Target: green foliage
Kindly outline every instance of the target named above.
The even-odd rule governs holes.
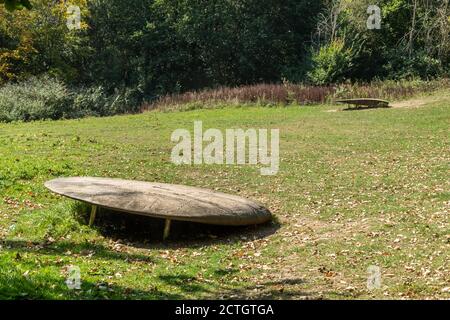
[[[416,51],[410,58],[406,53],[402,55],[392,53],[390,61],[383,66],[389,76],[391,79],[432,79],[441,76],[445,71],[442,62],[438,59],[432,57],[423,51]]]
[[[9,83],[0,88],[0,122],[21,121],[26,121],[46,119],[77,118],[88,116],[104,116],[118,113],[133,112],[137,111],[140,105],[135,92],[130,89],[117,90],[114,94],[108,94],[101,86],[85,87],[69,87],[61,81],[47,76],[33,77],[25,81],[17,83]]]
[[[6,11],[0,7],[0,81],[16,80],[22,80],[34,75],[45,73],[58,77],[68,83],[81,81],[81,72],[86,57],[90,52],[85,36],[86,25],[82,23],[80,30],[69,30],[66,25],[66,15],[67,5],[63,2],[50,2],[46,0],[35,0],[33,4],[33,9],[10,12]],[[85,0],[74,0],[70,3],[80,6],[82,17],[87,17],[88,13],[86,7]]]
[[[108,94],[106,90],[101,86],[95,86],[93,87],[82,87],[73,89],[71,96],[72,113],[69,117],[76,118],[86,116],[104,116],[130,112],[135,112],[139,111],[140,103],[140,98],[133,89],[127,89],[117,90],[112,94]]]
[[[346,78],[355,81],[371,81],[375,79],[396,79],[416,77],[427,79],[447,76],[446,69],[450,64],[450,44],[448,40],[450,35],[450,7],[443,1],[436,0],[426,1],[392,0],[383,0],[375,3],[369,0],[345,1],[331,1],[326,1],[318,21],[318,31],[316,37],[316,45],[325,46],[331,45],[335,39],[344,39],[347,44],[354,48],[351,71]],[[376,3],[381,8],[381,30],[368,30],[366,24],[368,16],[366,11],[368,6]],[[329,4],[335,4],[334,8]]]
[[[312,58],[313,66],[313,70],[308,73],[308,76],[311,82],[318,85],[323,85],[332,83],[343,82],[351,72],[353,53],[352,49],[345,47],[344,41],[340,40],[334,40],[331,44],[323,46],[317,51],[313,53]]]
[[[24,8],[30,9],[32,8],[31,4],[29,0],[0,0],[0,4],[4,4],[6,9],[10,11],[19,10],[20,10]]]
[[[407,0],[381,0],[377,2],[382,12],[381,30],[368,30],[366,25],[369,0],[291,0],[285,1],[263,0],[217,0],[213,1],[193,0],[74,0],[70,3],[81,8],[81,30],[69,30],[66,25],[68,3],[45,0],[34,0],[32,10],[16,10],[12,13],[0,6],[0,85],[44,74],[61,79],[73,95],[72,114],[87,115],[105,115],[120,112],[135,112],[143,102],[156,100],[163,95],[224,86],[234,87],[259,83],[308,82],[323,84],[345,82],[369,82],[374,79],[433,78],[447,76],[450,69],[450,7],[438,0],[412,2]],[[2,1],[9,5],[20,1]]]
[[[41,77],[37,78],[33,78],[17,84],[7,84],[0,88],[0,121],[9,121],[20,120],[25,121],[43,119],[58,119],[64,117],[68,114],[70,102],[68,98],[68,91],[64,83],[47,77]]]
[[[305,41],[314,26],[314,16],[320,8],[318,1],[298,1],[276,2],[267,0],[232,1],[224,0],[212,1],[135,0],[126,3],[119,0],[96,0],[90,2],[89,32],[90,44],[94,52],[86,74],[94,82],[101,82],[104,87],[112,90],[117,87],[131,87],[141,91],[144,97],[151,100],[158,95],[220,85],[236,85],[266,81],[279,81],[285,68],[301,60],[299,54],[306,51]],[[104,67],[107,60],[108,68]]]
[[[74,91],[72,95],[72,99],[73,103],[72,108],[74,111],[73,117],[80,117],[92,115],[105,115],[109,114],[108,105],[109,107],[109,100],[102,87],[92,87],[88,88],[80,88]]]

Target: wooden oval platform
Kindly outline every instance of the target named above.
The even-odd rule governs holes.
[[[389,101],[379,99],[365,98],[358,98],[354,99],[344,99],[336,100],[336,103],[338,103],[354,105],[357,107],[361,106],[374,107],[388,107],[389,105]]]
[[[201,188],[187,186],[117,179],[86,177],[69,177],[56,179],[46,182],[45,186],[55,193],[96,206],[124,212],[165,219],[195,222],[209,224],[237,226],[259,224],[271,220],[271,212],[261,204],[241,197]]]

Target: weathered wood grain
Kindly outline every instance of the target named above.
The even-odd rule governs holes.
[[[201,188],[187,186],[117,179],[86,177],[69,177],[56,179],[46,182],[45,187],[58,194],[94,205],[119,211],[167,219],[222,225],[249,225],[267,222],[271,219],[271,212],[261,204],[241,197]]]

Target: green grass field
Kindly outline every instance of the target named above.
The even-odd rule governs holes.
[[[177,112],[153,112],[137,115],[58,121],[0,124],[0,299],[145,299],[213,298],[336,299],[450,298],[450,225],[449,150],[450,94],[441,92],[420,102],[403,103],[399,108],[331,112],[338,106],[323,106],[264,108],[253,107]],[[175,223],[171,239],[163,242],[160,221],[124,215],[100,214],[93,229],[86,226],[86,207],[48,192],[42,183],[56,177],[78,175],[103,176],[182,184],[209,188],[258,200],[270,208],[276,219],[269,225],[244,228],[219,228]],[[195,120],[203,120],[203,128],[280,128],[280,170],[277,176],[261,176],[258,167],[217,165],[175,166],[170,161],[172,131],[178,128],[192,129]],[[382,288],[370,291],[366,288],[368,269],[370,265],[380,266],[382,274]],[[65,283],[70,264],[81,268],[82,290],[69,290]]]

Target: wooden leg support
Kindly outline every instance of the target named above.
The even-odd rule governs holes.
[[[163,236],[163,240],[165,240],[169,237],[170,231],[170,227],[171,221],[170,219],[166,219],[165,222],[164,232]]]
[[[94,222],[96,215],[97,211],[97,207],[96,205],[92,205],[91,213],[89,221],[89,226],[92,226]]]

